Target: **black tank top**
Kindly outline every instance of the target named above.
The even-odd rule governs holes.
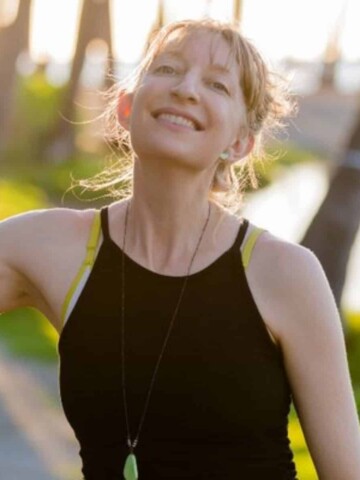
[[[248,287],[239,249],[249,223],[244,219],[233,246],[206,268],[191,275],[157,376],[136,452],[140,480],[180,479],[233,480],[295,480],[296,472],[287,432],[291,395],[280,351],[271,340]],[[104,238],[87,282],[63,329],[59,342],[60,366],[60,389],[63,408],[79,442],[85,480],[122,480],[125,459],[128,454],[121,387],[121,271],[122,251],[109,236],[107,207],[101,210],[101,225]],[[183,282],[183,278],[157,274],[143,267],[125,255],[126,293],[126,323],[125,346],[127,395],[131,433],[134,437],[143,408],[151,376]]]

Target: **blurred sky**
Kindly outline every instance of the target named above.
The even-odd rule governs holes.
[[[345,60],[360,60],[360,36],[359,32],[360,0],[243,0],[243,33],[253,40],[267,58],[271,60],[277,60],[288,57],[304,60],[316,60],[322,57],[329,34],[333,30],[340,15],[342,27],[340,43]],[[40,59],[45,56],[60,62],[67,62],[72,56],[81,0],[35,0],[32,15],[31,48],[33,57]],[[115,44],[115,53],[119,60],[129,63],[135,63],[141,55],[147,33],[154,19],[158,0],[112,0],[113,33]],[[196,18],[207,14],[218,19],[230,20],[232,12],[232,0],[165,0],[165,4],[167,20],[174,20],[184,18]],[[11,7],[17,4],[16,0],[0,0],[3,4],[7,4]]]

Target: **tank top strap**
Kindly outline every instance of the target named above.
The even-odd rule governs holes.
[[[247,219],[243,218],[243,220],[239,228],[239,230],[233,246],[234,251],[238,252],[239,251],[247,231],[249,225],[249,221]]]
[[[242,256],[244,268],[246,269],[249,265],[253,250],[258,239],[262,233],[266,231],[265,229],[260,228],[256,226],[253,226],[253,228],[245,242],[242,248]]]
[[[101,221],[101,228],[104,240],[105,241],[109,241],[111,240],[109,230],[108,208],[108,207],[109,206],[105,206],[100,209]]]

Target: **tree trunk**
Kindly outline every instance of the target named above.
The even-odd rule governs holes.
[[[75,135],[74,128],[72,123],[75,119],[75,99],[83,66],[86,49],[90,41],[95,38],[99,38],[105,41],[109,48],[109,60],[107,68],[111,70],[113,51],[111,38],[110,15],[110,11],[109,0],[84,0],[81,16],[75,52],[69,81],[66,89],[64,93],[60,109],[61,114],[55,126],[49,134],[46,140],[47,145],[45,155],[56,161],[69,157],[75,151]]]
[[[234,23],[240,24],[241,19],[242,15],[242,8],[243,4],[242,0],[233,0],[233,19]]]
[[[339,309],[344,287],[347,267],[351,250],[360,225],[360,111],[347,147],[343,161],[332,178],[328,192],[304,237],[302,244],[314,251],[322,264],[332,289]]]
[[[341,38],[345,23],[349,0],[345,0],[340,11],[333,29],[330,33],[324,54],[323,63],[323,69],[320,82],[320,89],[330,89],[334,90],[336,86],[336,74],[338,65],[341,60]]]
[[[144,51],[144,56],[147,51],[158,31],[165,25],[165,11],[164,0],[159,0],[158,5],[157,13],[155,21],[151,28],[146,41]]]
[[[20,53],[25,50],[28,50],[29,38],[29,23],[31,6],[32,0],[20,0],[17,15],[14,22],[7,27],[0,30],[0,151],[5,149],[7,142],[14,111],[16,78],[16,62]]]
[[[339,46],[339,37],[338,32],[334,32],[329,39],[326,48],[323,61],[322,67],[323,67],[321,76],[320,85],[320,89],[329,89],[334,90],[336,82],[336,73],[338,65],[341,59],[341,54]]]

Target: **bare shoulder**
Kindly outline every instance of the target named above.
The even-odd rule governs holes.
[[[33,210],[10,217],[0,222],[0,241],[5,250],[1,249],[0,255],[10,264],[21,269],[21,265],[27,262],[27,258],[31,262],[33,254],[41,250],[50,246],[49,240],[54,248],[59,244],[63,245],[84,234],[87,230],[93,216],[93,210],[79,210],[64,208],[54,208],[52,209]]]
[[[34,210],[13,216],[0,222],[0,292],[2,299],[0,303],[0,311],[6,311],[23,306],[31,306],[37,308],[56,324],[53,295],[49,293],[51,289],[61,288],[62,284],[67,281],[66,272],[73,274],[70,263],[77,265],[77,258],[81,259],[81,253],[84,247],[94,215],[94,209],[80,210],[65,208],[55,208],[51,209]]]
[[[321,265],[315,254],[309,249],[298,244],[287,241],[280,238],[265,230],[257,241],[253,251],[249,272],[261,269],[262,276],[267,277],[272,279],[271,285],[275,287],[280,287],[285,283],[286,285],[289,281],[297,283],[303,281],[307,276],[324,275]]]
[[[266,231],[258,239],[255,245],[249,265],[246,273],[250,288],[262,316],[277,340],[281,343],[288,340],[298,329],[304,330],[312,328],[311,322],[320,317],[334,318],[337,314],[335,303],[330,287],[320,262],[312,251],[300,245],[286,241]]]
[[[17,214],[2,220],[0,223],[2,231],[7,229],[16,230],[21,229],[28,233],[34,232],[34,228],[30,228],[33,226],[42,226],[46,228],[49,225],[53,224],[53,226],[60,224],[72,222],[78,223],[79,220],[84,218],[92,212],[92,209],[84,210],[80,210],[67,208],[55,207],[55,208],[32,210]]]

